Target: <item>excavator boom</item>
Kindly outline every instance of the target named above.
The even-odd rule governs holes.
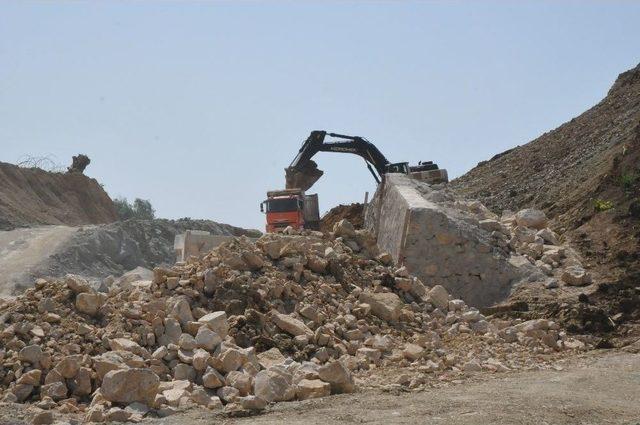
[[[378,184],[382,175],[387,172],[409,172],[408,163],[391,164],[375,145],[362,137],[345,135],[323,131],[312,131],[310,135],[305,141],[294,159],[286,170],[286,188],[291,189],[296,188],[304,190],[308,189],[323,175],[323,171],[318,169],[316,163],[311,159],[317,152],[328,152],[351,153],[363,158],[368,168]],[[324,139],[328,136],[339,140],[329,142]]]

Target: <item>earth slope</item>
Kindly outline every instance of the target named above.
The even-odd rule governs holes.
[[[117,220],[117,214],[112,200],[96,180],[79,173],[60,173],[50,172],[37,168],[24,168],[14,165],[0,162],[0,230],[10,230],[14,228],[48,224],[78,226],[76,225],[109,223]]]

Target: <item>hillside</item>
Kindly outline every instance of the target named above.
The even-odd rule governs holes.
[[[640,64],[633,69],[620,74],[606,96],[601,102],[574,119],[528,143],[493,157],[452,182],[451,186],[467,197],[480,200],[495,212],[533,207],[542,208],[551,219],[556,230],[578,247],[590,266],[605,280],[614,280],[622,276],[631,276],[639,271],[640,209]]]
[[[0,230],[9,230],[19,227],[47,224],[55,224],[76,225],[109,223],[117,220],[117,215],[113,202],[96,180],[79,173],[55,173],[36,168],[24,168],[11,164],[0,162]]]

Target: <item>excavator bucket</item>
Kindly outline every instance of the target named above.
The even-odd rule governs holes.
[[[317,164],[313,161],[310,160],[304,167],[299,169],[291,167],[285,168],[286,176],[286,189],[300,189],[305,191],[312,187],[315,182],[320,179],[324,172],[317,168]]]

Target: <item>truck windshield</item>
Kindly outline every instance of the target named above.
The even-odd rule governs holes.
[[[266,201],[266,212],[289,212],[298,210],[298,203],[297,199],[274,199]]]

